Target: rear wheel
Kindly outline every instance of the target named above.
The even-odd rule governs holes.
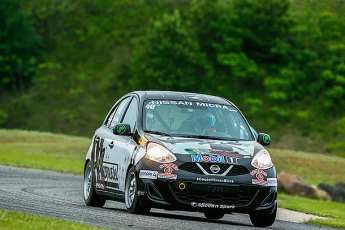
[[[273,212],[274,213],[268,214],[250,214],[250,219],[252,223],[255,227],[263,227],[270,226],[275,222],[277,210],[277,204]]]
[[[103,207],[106,201],[106,200],[97,195],[95,191],[94,186],[92,171],[91,161],[89,161],[85,169],[84,174],[84,200],[86,205],[96,207]]]
[[[224,213],[220,212],[204,212],[205,217],[208,219],[220,219],[224,217]]]
[[[150,209],[150,208],[142,206],[139,201],[138,196],[137,182],[134,168],[132,167],[128,173],[126,178],[125,191],[125,201],[126,207],[128,212],[134,214],[145,214],[149,213]]]

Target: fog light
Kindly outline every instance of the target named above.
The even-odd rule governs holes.
[[[184,190],[186,188],[186,184],[184,182],[180,182],[178,186],[178,187],[180,190]]]

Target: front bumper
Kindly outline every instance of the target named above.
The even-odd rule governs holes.
[[[202,212],[213,210],[219,212],[230,213],[235,212],[248,214],[258,212],[261,214],[269,214],[273,212],[276,206],[277,192],[277,186],[272,186],[253,184],[252,181],[253,177],[250,173],[241,175],[233,176],[202,175],[181,170],[176,170],[172,173],[165,174],[166,178],[151,179],[138,177],[140,170],[150,170],[159,172],[162,171],[158,163],[143,159],[136,165],[137,177],[137,181],[139,200],[141,205],[153,208],[172,210],[178,210]],[[264,171],[268,178],[276,178],[276,172],[274,167]],[[168,175],[175,175],[176,178]]]

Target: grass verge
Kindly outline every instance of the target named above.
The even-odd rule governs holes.
[[[44,230],[48,229],[52,230],[56,229],[57,230],[65,229],[76,230],[95,230],[100,228],[95,228],[82,223],[76,223],[68,221],[64,221],[51,218],[22,213],[9,211],[5,210],[0,210],[0,229],[6,229],[10,230],[13,229],[40,230]]]
[[[0,129],[0,164],[7,165],[40,169],[50,170],[62,172],[67,172],[77,174],[82,174],[85,156],[91,142],[91,138],[78,137],[56,134],[38,132],[34,131],[12,130],[6,130]]]
[[[345,229],[345,205],[337,202],[329,202],[318,200],[309,199],[301,197],[293,196],[281,193],[279,193],[278,196],[279,201],[278,203],[280,207],[301,212],[318,216],[324,217],[327,219],[315,219],[307,221],[306,223],[319,226],[327,226],[329,227]]]

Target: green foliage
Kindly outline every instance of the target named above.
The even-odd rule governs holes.
[[[150,89],[190,91],[218,95],[229,99],[238,105],[252,125],[257,129],[274,134],[273,139],[279,139],[289,129],[297,129],[306,139],[316,133],[322,137],[327,148],[322,147],[319,151],[337,152],[343,142],[335,124],[345,113],[345,46],[343,40],[345,36],[345,6],[341,1],[323,0],[203,0],[178,1],[174,0],[124,0],[120,1],[68,0],[55,1],[45,0],[5,0],[0,3],[1,18],[0,27],[0,72],[1,84],[0,108],[8,117],[1,125],[7,128],[17,128],[34,129],[89,136],[100,124],[111,106],[120,96],[135,89]],[[312,145],[305,143],[305,149]],[[19,88],[21,83],[26,88]]]
[[[40,37],[35,32],[33,27],[26,14],[19,10],[19,2],[16,0],[2,0],[0,3],[0,89],[4,90],[11,87],[16,95],[20,95],[23,91],[23,89],[31,85],[31,81],[36,71],[38,62],[37,59],[40,54]]]
[[[134,73],[136,77],[133,83],[138,85],[144,89],[158,89],[163,90],[167,89],[172,90],[188,91],[194,88],[198,89],[198,78],[199,72],[203,72],[201,63],[204,57],[200,52],[199,46],[193,37],[191,22],[182,18],[179,11],[175,10],[172,14],[165,14],[158,20],[154,24],[153,28],[148,30],[143,45],[141,52],[134,55]]]
[[[0,109],[0,126],[1,128],[6,121],[8,117],[8,116],[4,111]]]

